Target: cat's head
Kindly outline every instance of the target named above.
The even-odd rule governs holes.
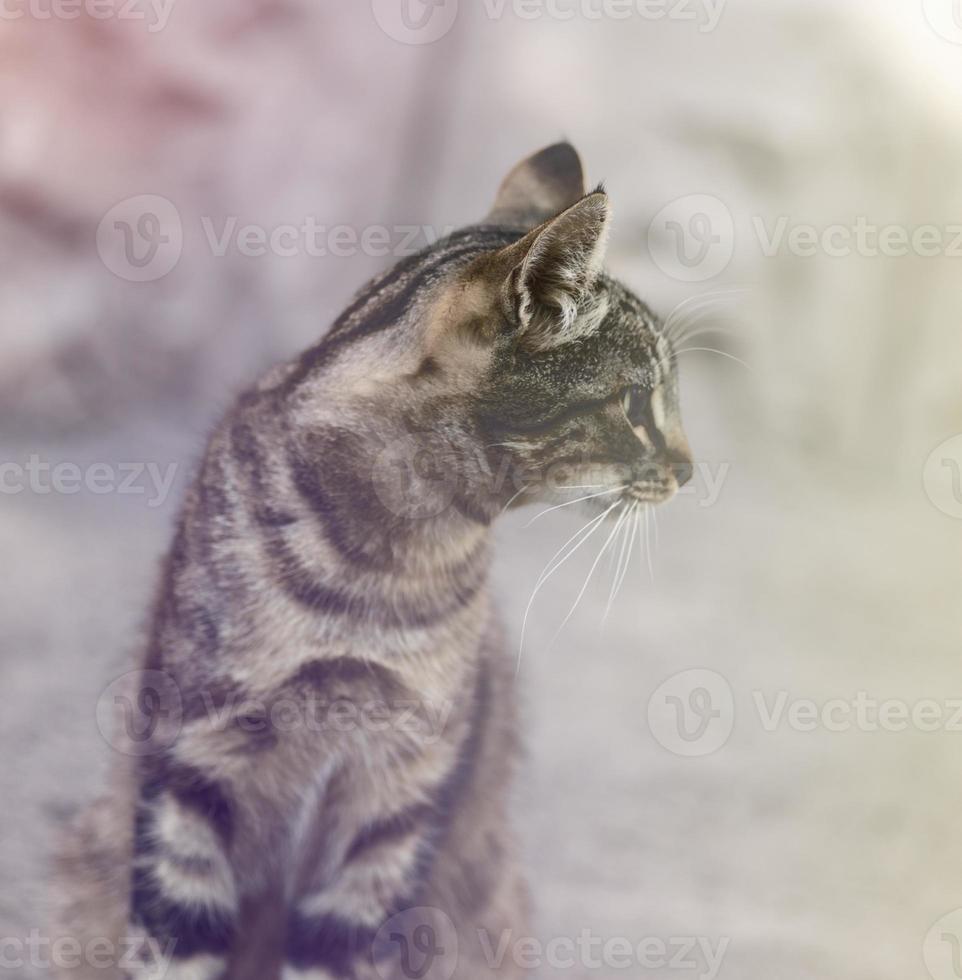
[[[361,292],[321,342],[281,372],[289,422],[306,465],[347,467],[358,477],[351,485],[362,487],[370,467],[378,499],[388,515],[428,517],[446,512],[453,502],[458,512],[489,521],[507,505],[543,500],[566,502],[585,496],[588,507],[665,502],[692,476],[691,457],[680,421],[674,353],[657,317],[639,299],[602,269],[611,216],[608,195],[601,189],[586,193],[580,160],[571,145],[559,143],[522,162],[505,178],[489,217],[400,262]]]
[[[473,259],[445,286],[432,330],[438,378],[468,363],[475,366],[462,372],[463,398],[483,443],[501,506],[514,494],[518,505],[540,498],[560,501],[589,496],[588,506],[608,509],[615,501],[665,502],[692,476],[692,459],[680,420],[678,387],[674,354],[656,316],[631,291],[605,273],[603,266],[611,215],[609,197],[602,188],[586,194],[580,157],[568,143],[550,147],[519,164],[504,180],[493,210],[482,226],[520,229],[513,241]]]

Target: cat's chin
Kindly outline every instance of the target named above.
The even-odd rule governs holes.
[[[676,495],[678,487],[674,481],[666,482],[635,484],[631,485],[625,492],[624,496],[629,501],[636,501],[654,505],[666,503]]]

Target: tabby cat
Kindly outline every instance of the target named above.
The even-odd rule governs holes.
[[[116,970],[117,976],[204,980],[221,977],[436,978],[521,975],[508,956],[495,968],[487,956],[505,930],[526,933],[525,891],[506,814],[516,743],[513,666],[492,611],[488,587],[491,524],[506,507],[586,496],[602,524],[640,502],[664,502],[691,476],[691,458],[680,426],[673,352],[657,320],[641,301],[601,270],[611,211],[603,188],[586,194],[580,159],[571,145],[559,143],[522,162],[507,176],[488,218],[401,262],[363,290],[320,342],[246,392],[214,432],[180,517],[155,606],[145,663],[133,701],[149,723],[130,734],[129,763],[114,794],[81,817],[61,861],[67,927],[73,935],[139,938],[139,952]]]

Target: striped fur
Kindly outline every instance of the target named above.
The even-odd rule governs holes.
[[[623,500],[662,500],[676,489],[688,454],[679,425],[672,353],[649,310],[600,268],[610,215],[604,191],[585,195],[578,155],[565,146],[550,148],[518,167],[504,184],[490,223],[468,228],[390,270],[363,291],[318,344],[247,391],[212,434],[197,480],[187,495],[156,602],[144,666],[176,681],[182,712],[157,711],[153,746],[119,776],[120,792],[81,819],[63,859],[65,912],[70,930],[85,936],[140,935],[174,947],[169,979],[259,976],[358,978],[403,976],[404,956],[382,925],[416,907],[440,910],[460,936],[459,978],[487,975],[477,930],[524,932],[525,898],[505,811],[516,746],[511,667],[504,657],[487,587],[490,524],[513,498],[554,499],[549,470],[561,467],[569,484],[628,484]],[[626,419],[625,391],[634,391],[639,409]],[[441,963],[424,976],[449,976]],[[125,974],[150,976],[149,963]],[[505,961],[498,976],[521,972]]]

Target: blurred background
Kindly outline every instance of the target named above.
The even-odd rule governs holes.
[[[683,413],[699,467],[688,491],[659,512],[647,559],[639,536],[623,590],[603,623],[613,573],[606,561],[556,639],[596,555],[585,546],[542,588],[530,612],[518,679],[528,748],[515,800],[540,937],[676,941],[699,938],[724,954],[712,967],[697,948],[680,962],[545,964],[540,975],[815,980],[962,980],[954,944],[962,899],[962,556],[962,10],[957,0],[594,0],[153,0],[7,0],[0,18],[0,543],[3,554],[0,869],[0,937],[43,929],[46,864],[57,819],[102,790],[111,752],[95,723],[99,693],[133,664],[158,564],[209,424],[259,371],[315,341],[368,276],[486,211],[502,177],[519,158],[562,137],[576,143],[593,183],[604,179],[616,212],[609,266],[688,338],[681,359]],[[568,508],[526,527],[534,511],[516,512],[501,526],[496,586],[516,654],[527,600],[551,555],[581,524]]]

